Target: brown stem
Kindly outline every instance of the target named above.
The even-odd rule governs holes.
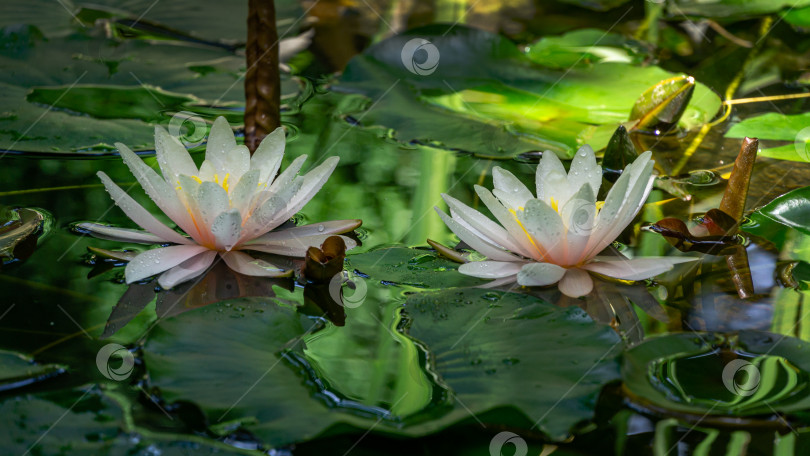
[[[245,76],[245,98],[246,102],[244,118],[245,130],[245,142],[252,154],[266,135],[281,125],[280,120],[280,89],[278,36],[276,28],[274,0],[249,0],[248,31],[246,50],[247,70]]]
[[[744,213],[750,180],[758,148],[758,139],[745,137],[740,152],[737,158],[720,205],[719,209],[736,220],[737,224],[727,235],[735,235]],[[753,284],[746,249],[740,246],[736,253],[726,257],[727,264],[732,274],[732,279],[741,299],[753,296],[754,292]]]

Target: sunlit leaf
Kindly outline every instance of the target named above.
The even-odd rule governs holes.
[[[772,112],[748,118],[736,124],[729,129],[725,136],[731,138],[739,138],[750,137],[765,140],[790,141],[791,143],[783,146],[764,148],[759,151],[759,156],[784,160],[810,162],[810,113],[788,115]]]

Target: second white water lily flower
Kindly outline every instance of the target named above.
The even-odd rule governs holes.
[[[299,156],[277,177],[285,149],[285,135],[280,127],[263,139],[252,158],[246,146],[236,144],[233,132],[225,119],[219,116],[212,126],[206,148],[205,159],[198,169],[185,147],[161,127],[156,127],[155,140],[157,160],[162,172],[162,177],[122,143],[115,144],[124,161],[147,194],[164,213],[189,236],[183,235],[161,222],[117,185],[103,171],[97,174],[116,204],[144,231],[87,223],[77,225],[98,237],[129,242],[174,245],[145,251],[130,261],[125,270],[126,282],[131,283],[159,273],[158,283],[165,289],[200,275],[220,256],[231,269],[246,275],[274,277],[288,275],[292,272],[252,257],[243,251],[248,250],[302,258],[309,246],[320,246],[328,236],[351,231],[360,225],[360,220],[339,220],[294,227],[273,231],[297,213],[322,187],[337,165],[338,157],[331,157],[305,175],[297,176],[307,156]],[[348,249],[357,245],[351,238],[343,237]]]
[[[561,292],[572,297],[586,296],[594,288],[590,272],[625,280],[643,280],[667,271],[675,264],[694,259],[686,257],[650,257],[629,259],[619,256],[599,256],[621,233],[634,218],[646,201],[653,184],[651,152],[645,152],[626,168],[609,192],[604,202],[597,202],[596,197],[602,181],[602,171],[590,146],[584,146],[577,152],[567,173],[558,157],[552,152],[544,153],[536,171],[536,197],[511,173],[498,167],[493,168],[494,191],[490,191],[480,186],[475,187],[477,194],[500,223],[496,223],[480,213],[446,194],[442,195],[450,209],[450,216],[435,208],[445,223],[461,240],[484,256],[488,260],[469,262],[458,267],[461,273],[475,277],[497,279],[493,284],[516,283],[526,286],[545,286],[557,283]]]

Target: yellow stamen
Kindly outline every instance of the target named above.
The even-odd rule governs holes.
[[[189,176],[193,179],[197,182],[197,183],[202,184],[202,180],[197,176]]]
[[[229,187],[228,180],[230,175],[231,174],[227,173],[224,178],[222,184],[221,184],[224,190],[227,192],[229,191]]]
[[[559,209],[557,200],[553,197],[550,197],[550,205],[552,209],[559,213]]]
[[[218,184],[219,184],[219,181],[218,174],[214,174],[214,182]]]
[[[511,212],[519,226],[523,231],[529,241],[541,254],[541,255],[545,256],[542,249],[536,244],[532,236],[528,232],[522,223],[519,219],[517,215],[517,210],[509,208],[510,213]],[[523,211],[523,207],[519,207],[519,210]]]

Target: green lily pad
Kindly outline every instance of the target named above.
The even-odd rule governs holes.
[[[463,275],[457,271],[459,264],[441,257],[430,251],[400,247],[391,247],[372,251],[347,257],[348,268],[353,269],[376,280],[421,288],[436,289],[477,286],[490,281]]]
[[[350,62],[334,90],[369,96],[369,102],[354,114],[365,125],[382,125],[393,129],[398,141],[436,144],[449,149],[458,149],[487,157],[508,158],[530,151],[548,149],[565,158],[570,158],[579,146],[588,143],[598,150],[604,148],[617,125],[629,120],[630,113],[637,99],[645,90],[675,75],[660,68],[615,61],[561,68],[561,63],[572,58],[562,52],[582,53],[583,43],[599,38],[592,33],[557,37],[552,42],[539,41],[528,54],[521,53],[515,44],[502,37],[480,30],[463,27],[429,26],[390,38],[373,46]],[[679,124],[685,128],[695,127],[711,120],[720,108],[720,99],[702,84],[697,84],[693,98]],[[406,44],[415,39],[428,40],[433,47],[425,45],[411,56],[406,55],[411,48]],[[439,60],[436,66],[421,71],[417,65],[425,63],[428,51]],[[617,53],[627,53],[623,45],[612,49]],[[410,70],[403,62],[413,66]]]
[[[662,409],[693,414],[698,416],[715,415],[749,416],[778,413],[805,413],[810,404],[810,344],[792,337],[758,331],[742,331],[734,336],[711,333],[672,334],[649,339],[625,352],[622,370],[624,385],[634,401]]]
[[[150,379],[167,401],[192,400],[205,412],[213,428],[224,422],[238,423],[267,444],[277,446],[340,433],[368,430],[404,436],[422,436],[461,422],[489,420],[537,429],[561,440],[578,423],[592,417],[596,397],[603,384],[618,378],[619,337],[607,326],[597,325],[578,308],[561,309],[532,296],[475,289],[463,289],[411,295],[405,304],[406,314],[389,294],[371,295],[358,307],[346,307],[346,327],[320,326],[289,308],[253,299],[212,305],[160,321],[148,338],[143,354]],[[426,358],[425,347],[432,355]]]
[[[810,113],[806,113],[791,115],[776,113],[767,113],[746,119],[736,124],[729,129],[725,136],[731,138],[755,137],[761,140],[792,141],[787,145],[765,148],[759,150],[759,156],[791,161],[810,162]]]
[[[766,205],[760,208],[751,215],[751,218],[756,221],[763,216],[768,219],[797,230],[805,234],[810,234],[810,187],[804,187],[789,192],[776,198]]]

